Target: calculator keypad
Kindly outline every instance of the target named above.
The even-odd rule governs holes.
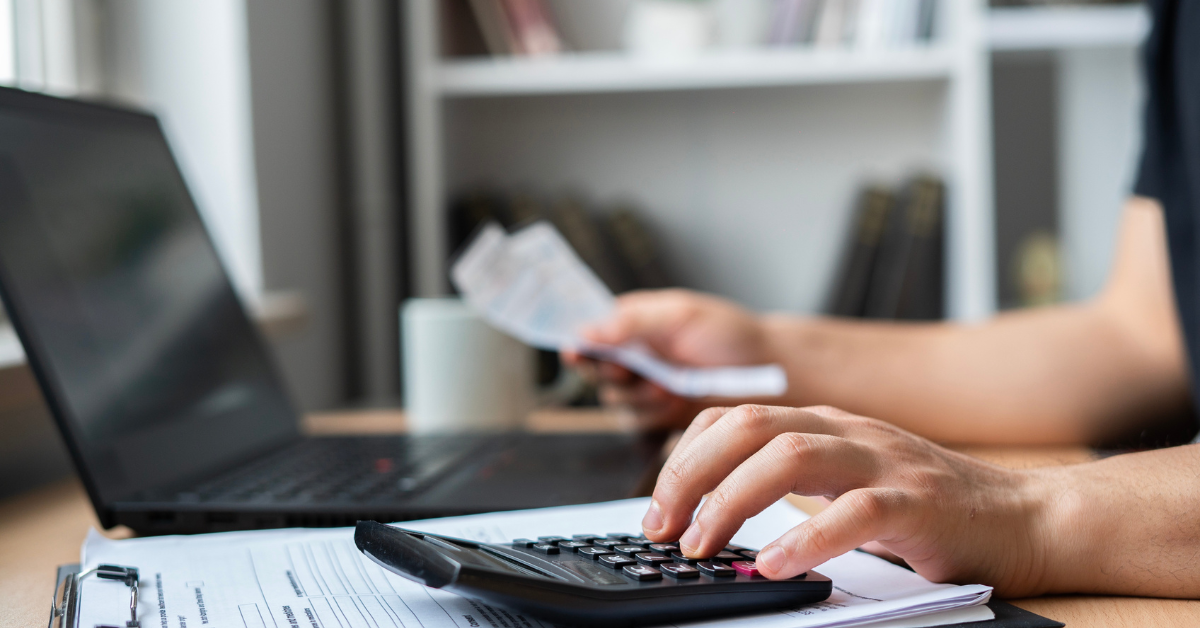
[[[662,573],[658,570],[649,566],[638,564],[636,565],[631,565],[623,567],[623,574],[640,581],[654,580],[658,580],[662,578]]]
[[[696,566],[703,574],[716,577],[730,577],[736,575],[735,569],[725,564],[717,562],[705,561],[696,563]]]
[[[593,560],[597,560],[600,556],[613,554],[613,551],[600,547],[586,547],[577,549],[577,553],[581,556],[584,556]]]
[[[700,572],[696,567],[682,563],[667,563],[659,566],[659,570],[666,576],[676,579],[687,579],[698,578]]]
[[[654,553],[640,553],[633,556],[640,564],[654,566],[664,563],[671,562],[672,559],[665,555]]]
[[[619,572],[627,578],[640,582],[661,581],[665,575],[673,582],[692,580],[699,582],[711,582],[724,579],[761,578],[754,561],[759,552],[735,545],[728,545],[714,556],[707,558],[689,558],[682,554],[677,543],[654,543],[644,537],[621,533],[611,533],[603,537],[592,534],[575,534],[570,537],[558,536],[539,536],[536,541],[527,538],[515,539],[512,543],[513,548],[550,557],[556,555],[555,561],[585,560]],[[797,579],[803,578],[807,574],[801,574]]]
[[[602,565],[615,569],[620,569],[625,566],[636,564],[635,560],[626,556],[614,554],[610,554],[608,555],[600,556],[598,562]]]

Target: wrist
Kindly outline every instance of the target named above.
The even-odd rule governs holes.
[[[769,313],[758,316],[758,324],[767,362],[780,365],[786,372],[788,380],[788,388],[784,399],[787,405],[802,406],[818,403],[817,397],[811,394],[811,389],[804,384],[813,384],[815,380],[810,373],[806,373],[806,365],[816,353],[814,339],[812,319],[779,313]]]
[[[1035,588],[1028,593],[1034,595],[1078,592],[1090,588],[1085,580],[1092,572],[1091,559],[1105,542],[1095,538],[1095,519],[1094,506],[1083,496],[1077,467],[1054,467],[1029,471],[1026,498],[1031,507],[1030,540],[1037,559],[1038,570],[1029,581]]]

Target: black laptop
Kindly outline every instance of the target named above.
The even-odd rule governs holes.
[[[219,260],[155,118],[145,113],[0,88],[0,295],[103,526],[124,524],[143,534],[184,533],[253,528],[350,525],[361,519],[387,521],[608,500],[643,493],[653,478],[661,443],[629,435],[539,435],[520,433],[435,437],[307,438],[300,433],[298,415],[285,392],[259,333],[247,316]]]

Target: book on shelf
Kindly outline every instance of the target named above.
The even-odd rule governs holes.
[[[634,0],[606,11],[603,20],[587,19],[597,12],[583,4],[592,0],[559,0],[552,7],[549,0],[441,0],[443,21],[458,22],[442,25],[443,39],[450,57],[489,53],[495,56],[541,56],[557,54],[566,49],[594,49],[586,42],[629,42],[629,11],[636,2],[662,2],[670,0]],[[937,11],[940,3],[954,0],[763,0],[770,2],[769,9],[753,28],[760,32],[757,36],[750,34],[748,38],[768,47],[808,47],[816,49],[881,49],[901,47],[933,41],[936,36]],[[696,4],[697,10],[705,12],[720,31],[720,20],[736,20],[740,17],[719,12],[708,4]],[[565,40],[558,18],[570,27],[569,32],[579,43]]]
[[[581,258],[613,292],[618,294],[631,290],[669,287],[672,283],[663,263],[659,242],[636,209],[627,204],[604,210],[597,210],[576,196],[561,196],[547,201],[537,195],[526,193],[505,193],[493,191],[473,191],[458,196],[451,204],[449,214],[449,249],[455,255],[482,225],[494,221],[511,230],[542,219],[549,220],[559,230]]]
[[[868,186],[860,195],[855,219],[842,265],[826,311],[832,315],[852,317],[907,320],[935,320],[944,317],[944,186],[938,178],[930,175],[913,177],[898,193],[876,186]]]
[[[827,310],[830,315],[851,317],[861,317],[864,313],[875,260],[893,202],[893,194],[889,189],[878,185],[868,185],[860,192],[853,224],[847,243],[839,275],[834,285],[835,289]]]
[[[538,56],[556,54],[562,50],[562,43],[543,0],[469,0],[479,29],[490,53],[499,56],[509,55]]]
[[[868,49],[899,47],[932,41],[936,34],[936,13],[938,0],[775,0],[771,14],[771,24],[765,41],[772,46],[806,46],[822,49],[849,47]]]

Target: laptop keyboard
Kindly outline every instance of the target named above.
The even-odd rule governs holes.
[[[387,438],[308,439],[293,447],[272,454],[266,458],[199,485],[195,489],[177,494],[176,499],[183,502],[235,502],[301,504],[328,502],[386,502],[411,496],[479,450],[487,440],[458,437]]]

